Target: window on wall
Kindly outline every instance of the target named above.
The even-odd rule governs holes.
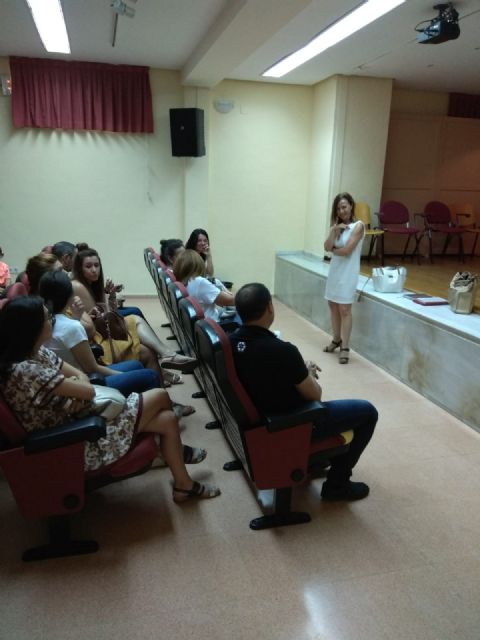
[[[104,131],[124,133],[153,133],[153,117],[151,91],[147,67],[42,59],[11,57],[10,62],[12,81],[12,118],[15,127],[27,127],[78,130]]]

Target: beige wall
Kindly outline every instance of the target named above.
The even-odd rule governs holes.
[[[364,78],[336,76],[316,86],[314,93],[310,200],[307,215],[305,248],[319,255],[324,255],[323,244],[330,225],[330,207],[335,195],[342,191],[350,192],[355,200],[367,202],[374,210],[380,202],[389,121],[392,84],[391,79]]]
[[[142,251],[148,243],[158,247],[158,240],[163,237],[183,235],[184,185],[182,160],[171,157],[168,108],[183,105],[183,94],[177,73],[154,70],[151,75],[155,120],[155,135],[123,135],[103,133],[19,129],[14,130],[11,124],[10,98],[0,97],[0,158],[2,189],[0,201],[1,241],[7,262],[22,269],[28,257],[36,253],[45,245],[58,240],[86,241],[100,251],[108,275],[125,283],[127,292],[134,293],[154,292],[153,285],[146,279]]]
[[[234,281],[236,286],[251,281],[261,281],[273,287],[274,260],[275,251],[285,249],[304,249],[305,216],[309,174],[311,99],[312,91],[310,87],[290,86],[248,82],[224,81],[212,91],[210,113],[210,189],[208,227],[214,252],[215,267],[219,276]],[[219,113],[212,107],[214,99],[229,99],[235,102],[232,112],[225,114]]]
[[[141,250],[148,245],[157,246],[161,237],[187,237],[192,228],[203,225],[210,232],[217,274],[239,284],[258,279],[273,287],[274,253],[280,250],[308,249],[322,255],[331,199],[339,189],[350,189],[357,198],[374,199],[382,175],[384,126],[388,118],[390,81],[354,78],[334,78],[314,87],[231,81],[222,82],[212,91],[181,87],[178,73],[153,69],[151,79],[155,119],[155,135],[134,135],[36,130],[14,130],[11,125],[10,98],[0,98],[0,152],[2,195],[0,200],[1,240],[9,265],[23,267],[28,257],[55,240],[86,241],[100,251],[107,275],[124,282],[127,294],[153,293],[153,286],[146,274]],[[174,158],[171,154],[168,108],[193,105],[205,109],[207,156],[200,158]],[[228,114],[217,113],[212,103],[218,98],[232,100],[235,108]]]

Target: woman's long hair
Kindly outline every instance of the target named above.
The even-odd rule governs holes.
[[[105,302],[105,287],[103,269],[100,257],[97,251],[89,247],[85,244],[78,244],[77,247],[78,251],[74,260],[72,270],[73,278],[83,284],[92,295],[96,303],[97,302]],[[100,274],[98,280],[93,283],[88,282],[83,273],[83,263],[85,259],[91,257],[95,257],[98,259],[100,267]]]
[[[196,247],[198,240],[199,235],[205,235],[209,244],[210,243],[208,234],[206,230],[199,228],[193,230],[186,244],[185,243],[185,248],[188,249],[196,250]],[[202,257],[205,256],[201,253]]]
[[[29,288],[30,295],[37,295],[39,282],[44,273],[53,270],[58,261],[57,257],[54,254],[42,252],[30,258],[27,263],[25,272],[28,278]]]
[[[0,377],[5,378],[13,364],[29,359],[32,355],[36,344],[45,323],[45,315],[43,299],[38,296],[20,296],[6,303],[0,311]]]
[[[39,287],[39,294],[43,299],[49,311],[55,314],[61,313],[65,308],[73,293],[73,287],[70,279],[66,273],[63,271],[54,271],[45,273],[40,280]]]
[[[336,223],[338,218],[337,212],[337,208],[340,200],[344,199],[348,201],[352,208],[350,223],[355,220],[355,202],[352,196],[348,192],[344,192],[338,194],[334,199],[332,206],[331,217],[331,223],[332,225]]]
[[[190,279],[200,276],[205,276],[205,264],[199,253],[194,250],[187,249],[181,253],[176,260],[173,270],[176,279],[186,285]]]
[[[160,257],[166,266],[172,266],[175,253],[178,249],[184,246],[182,240],[178,239],[162,239],[160,242]]]

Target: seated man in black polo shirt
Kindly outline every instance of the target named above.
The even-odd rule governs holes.
[[[236,310],[244,323],[230,337],[237,374],[259,412],[272,413],[286,412],[296,409],[306,401],[321,400],[322,390],[317,381],[319,369],[313,362],[305,362],[295,346],[278,338],[269,329],[274,321],[274,308],[269,290],[263,284],[254,283],[243,286],[235,296]],[[370,488],[364,483],[350,481],[352,470],[372,436],[379,415],[372,404],[363,400],[337,400],[324,402],[326,413],[321,425],[314,425],[312,437],[320,439],[352,429],[354,437],[347,452],[333,458],[321,493],[323,500],[357,500],[367,497]]]

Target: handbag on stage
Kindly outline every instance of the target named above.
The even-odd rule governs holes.
[[[457,272],[450,283],[448,295],[448,302],[453,312],[463,314],[468,314],[472,312],[474,304],[477,285],[478,276],[469,272]]]
[[[374,290],[378,292],[387,293],[397,293],[402,292],[405,283],[407,272],[406,268],[402,266],[400,267],[388,267],[376,267],[372,269],[372,278]]]

